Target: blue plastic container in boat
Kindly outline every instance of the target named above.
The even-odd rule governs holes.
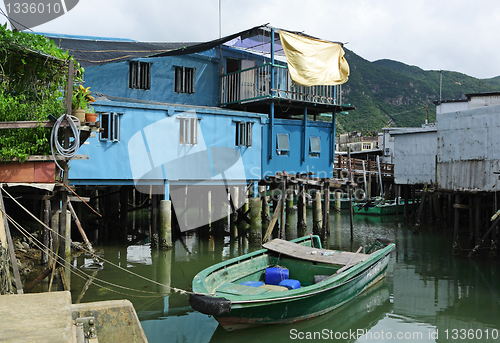
[[[240,285],[243,285],[253,287],[258,287],[264,285],[264,283],[259,281],[244,281],[246,282],[241,282]]]
[[[288,288],[289,290],[293,289],[297,289],[301,287],[301,285],[299,281],[294,279],[283,279],[279,284],[279,286],[283,286]]]
[[[282,280],[290,278],[289,277],[289,270],[285,268],[277,267],[270,267],[272,268],[267,268],[265,274],[265,282],[266,284],[275,285],[279,285],[279,284]]]

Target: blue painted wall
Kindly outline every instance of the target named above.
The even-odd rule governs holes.
[[[273,139],[275,148],[270,159],[268,153],[269,131],[267,126],[263,134],[264,139],[263,143],[262,166],[262,177],[285,171],[290,174],[313,172],[316,177],[324,178],[333,176],[332,145],[334,138],[334,133],[331,122],[313,121],[307,121],[307,127],[304,135],[303,124],[303,120],[294,120],[274,119]],[[285,134],[289,136],[289,144],[290,150],[285,154],[281,155],[277,154],[277,138],[278,134]],[[318,156],[310,156],[309,149],[310,141],[310,137],[319,137],[321,150]],[[305,161],[302,160],[302,152],[305,148]]]
[[[85,86],[90,86],[92,92],[118,97],[149,101],[202,106],[219,106],[219,60],[217,51],[213,49],[205,52],[192,55],[136,59],[140,62],[151,62],[151,86],[149,90],[135,89],[129,88],[129,61],[105,64],[105,65],[87,67],[85,73]],[[176,93],[174,89],[175,69],[176,65],[188,68],[195,68],[195,93],[191,94],[183,93]]]
[[[227,69],[227,58],[253,60],[257,66],[271,59],[244,51],[223,46],[192,55],[138,59],[144,62],[151,62],[151,90],[129,89],[129,62],[110,63],[106,65],[87,67],[85,77],[85,86],[90,86],[93,92],[121,98],[129,98],[131,102],[101,101],[94,106],[98,112],[116,112],[120,120],[120,140],[115,142],[102,140],[98,137],[90,138],[87,144],[81,147],[79,154],[89,154],[89,160],[72,161],[69,175],[73,184],[132,184],[138,175],[152,183],[168,180],[182,180],[193,182],[207,179],[207,175],[220,179],[218,167],[228,165],[238,160],[223,176],[227,179],[242,180],[241,169],[246,180],[259,180],[266,176],[285,171],[291,174],[313,172],[318,177],[332,177],[334,129],[331,122],[308,121],[305,133],[303,120],[292,120],[274,119],[272,158],[269,158],[269,139],[268,114],[258,114],[239,111],[232,111],[219,108],[219,68]],[[179,116],[199,117],[199,145],[179,144]],[[176,93],[174,89],[175,65],[196,69],[195,94]],[[239,147],[241,161],[228,150],[209,148],[235,148],[236,121],[253,121],[252,147]],[[287,154],[278,155],[276,151],[276,139],[278,132],[289,135],[290,149]],[[309,155],[310,137],[320,137],[321,151],[318,157]],[[147,104],[148,100],[167,104]],[[219,59],[219,52],[224,58]]]
[[[99,101],[95,107],[98,112],[117,113],[119,118],[119,141],[101,140],[101,133],[88,139],[86,144],[82,145],[77,154],[88,154],[89,160],[76,160],[71,162],[69,176],[72,184],[81,184],[92,185],[133,184],[134,180],[141,179],[147,184],[163,184],[163,180],[182,180],[186,183],[203,181],[208,179],[222,180],[223,176],[226,180],[259,180],[260,175],[254,176],[254,170],[261,170],[262,128],[267,120],[265,115],[246,112],[234,111],[215,108],[174,105],[160,105],[106,101]],[[180,118],[197,118],[198,126],[197,132],[198,144],[180,144]],[[241,121],[252,122],[252,146],[237,147],[235,143],[236,123]]]

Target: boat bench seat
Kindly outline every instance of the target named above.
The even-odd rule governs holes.
[[[223,293],[227,294],[247,296],[250,295],[256,295],[269,292],[269,290],[264,288],[248,286],[239,284],[229,283],[231,282],[226,282],[216,289],[216,293],[219,294],[223,294]]]

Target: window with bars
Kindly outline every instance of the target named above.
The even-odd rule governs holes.
[[[131,61],[129,65],[129,88],[138,89],[149,90],[151,85],[151,63],[147,62],[135,61]]]
[[[175,69],[175,92],[179,93],[183,93],[192,94],[195,92],[195,68],[191,68],[176,66]]]
[[[116,142],[120,142],[120,114],[112,112],[108,113],[109,112],[105,112],[100,114],[100,119],[102,131],[100,133],[100,140],[105,141]]]
[[[180,122],[180,144],[185,144],[196,145],[198,142],[197,136],[198,132],[198,118],[192,118],[182,117],[184,118],[179,118]]]
[[[236,126],[235,145],[238,146],[244,146],[248,147],[252,146],[252,127],[253,123],[251,122],[245,122],[241,121],[243,122],[235,122]]]

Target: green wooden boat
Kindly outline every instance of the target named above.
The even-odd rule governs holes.
[[[202,271],[194,277],[192,284],[193,291],[189,299],[190,305],[196,310],[214,317],[225,330],[230,331],[270,324],[278,324],[291,323],[322,315],[346,303],[385,276],[390,252],[394,250],[395,245],[379,239],[364,253],[359,252],[347,252],[322,249],[319,236],[310,235],[290,241],[275,239],[263,245],[263,249],[214,265]],[[249,283],[266,280],[266,269],[277,266],[288,270],[290,279],[299,281],[302,287],[294,289],[271,285],[256,287],[248,286]]]
[[[380,215],[389,215],[396,214],[396,200],[390,201],[382,201],[378,203],[370,202],[371,201],[365,202],[359,202],[353,203],[353,210],[354,214]],[[404,200],[399,200],[399,208],[398,210],[399,214],[403,214],[404,208],[403,209],[404,204]],[[408,208],[411,212],[413,206],[409,206]],[[409,205],[412,205],[412,200],[409,200]]]

